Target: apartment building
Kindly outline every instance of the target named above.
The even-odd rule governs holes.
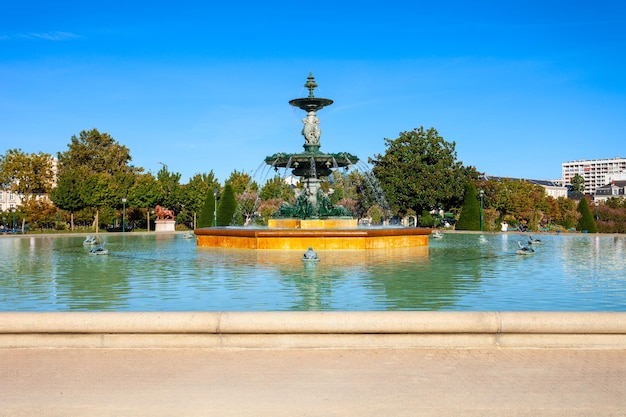
[[[562,180],[565,185],[571,184],[571,180],[577,173],[584,178],[585,192],[594,195],[597,188],[610,183],[613,181],[623,179],[626,175],[626,158],[617,157],[613,158],[586,160],[575,160],[562,163]]]

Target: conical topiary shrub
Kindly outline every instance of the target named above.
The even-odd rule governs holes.
[[[582,198],[577,206],[577,210],[581,215],[577,226],[577,230],[582,231],[586,231],[590,233],[597,233],[597,227],[594,220],[586,198]]]
[[[223,192],[218,205],[217,216],[217,226],[230,226],[233,222],[233,217],[237,210],[237,203],[233,186],[230,184],[226,184],[224,188]]]
[[[208,192],[202,209],[200,212],[197,222],[197,228],[210,227],[214,227],[214,219],[215,206],[216,202],[215,200],[215,196],[213,192]]]
[[[461,211],[460,216],[455,228],[458,230],[480,230],[480,207],[475,186],[470,183],[466,191],[463,204]]]

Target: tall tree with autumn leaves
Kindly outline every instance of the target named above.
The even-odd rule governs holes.
[[[21,196],[22,202],[20,209],[22,213],[22,233],[24,232],[26,220],[38,206],[34,204],[36,199],[49,193],[54,183],[54,170],[52,156],[42,152],[30,154],[26,154],[20,149],[10,149],[4,155],[0,156],[0,188],[10,190],[10,191]]]

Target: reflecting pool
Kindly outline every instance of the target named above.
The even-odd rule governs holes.
[[[429,248],[401,249],[390,251],[357,251],[319,252],[320,262],[312,264],[304,263],[300,252],[234,250],[196,247],[195,239],[184,239],[182,234],[99,234],[110,252],[107,256],[88,255],[89,247],[83,245],[84,236],[0,237],[0,311],[7,311],[349,311],[426,310],[479,311],[626,311],[626,236],[584,234],[536,235],[542,241],[533,255],[516,255],[517,241],[528,242],[528,236],[519,234],[470,234],[448,233],[441,239],[431,239]]]

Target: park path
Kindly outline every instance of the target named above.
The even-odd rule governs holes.
[[[192,349],[80,349],[12,348],[0,350],[0,416],[108,416],[253,416],[257,417],[336,416],[366,417],[437,416],[626,416],[626,350],[520,349],[289,349],[247,350]]]

